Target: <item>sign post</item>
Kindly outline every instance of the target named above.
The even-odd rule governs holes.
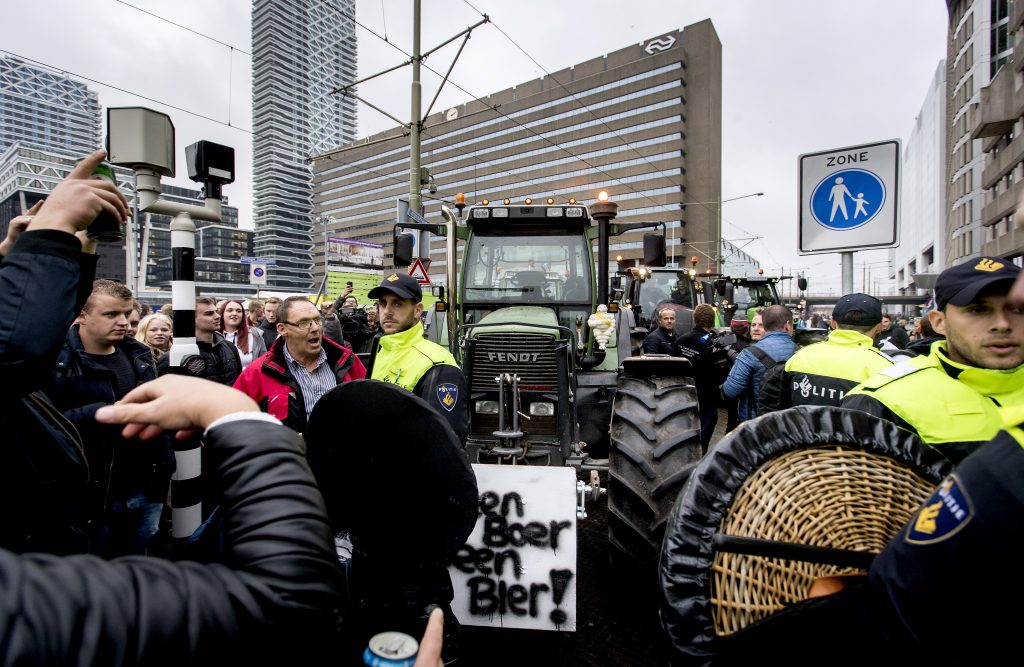
[[[250,269],[249,274],[249,280],[251,285],[265,285],[267,280],[266,276],[267,268],[266,264],[256,263],[249,264]]]
[[[853,251],[858,250],[899,246],[899,201],[901,148],[899,140],[885,141],[801,155],[799,159],[800,206],[799,215],[799,254],[837,252],[841,253],[842,289],[844,294],[853,292]]]
[[[413,262],[410,266],[408,272],[409,275],[415,278],[420,285],[427,285],[431,284],[428,274],[429,260],[419,259],[418,258],[413,260]]]

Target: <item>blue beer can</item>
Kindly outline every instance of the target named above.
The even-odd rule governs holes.
[[[374,635],[369,641],[363,655],[364,664],[373,667],[410,667],[414,665],[418,649],[418,641],[410,636],[400,632],[390,631]]]

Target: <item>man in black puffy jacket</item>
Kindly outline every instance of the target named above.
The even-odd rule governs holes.
[[[203,429],[213,475],[220,489],[224,516],[221,564],[175,563],[154,558],[124,558],[108,562],[92,556],[17,555],[0,549],[0,626],[5,630],[0,655],[1,664],[141,665],[146,664],[333,664],[329,647],[337,638],[342,600],[341,576],[323,502],[303,454],[298,436],[261,411],[253,401],[240,392],[198,379],[171,375],[137,387],[119,404],[98,409],[96,419],[109,424],[127,424],[123,433],[127,439],[152,437],[164,430]]]
[[[108,280],[97,280],[75,324],[69,328],[63,348],[56,362],[54,381],[47,394],[75,426],[81,436],[90,470],[90,514],[94,519],[89,552],[107,557],[146,553],[151,539],[156,535],[175,462],[170,440],[164,437],[145,443],[129,442],[120,437],[119,429],[96,423],[94,416],[100,406],[118,401],[138,385],[156,379],[157,372],[150,349],[125,333],[133,307],[132,292],[122,284]]]
[[[85,518],[81,515],[82,499],[89,477],[78,432],[42,390],[52,377],[52,369],[67,330],[91,289],[96,256],[83,254],[83,250],[95,250],[94,242],[84,242],[84,231],[102,210],[123,219],[129,215],[128,204],[110,181],[90,179],[91,172],[106,154],[99,150],[82,161],[50,194],[41,209],[33,208],[30,221],[17,220],[26,230],[0,250],[5,255],[0,265],[0,361],[0,428],[4,441],[0,465],[0,548],[21,552],[75,553],[84,550]]]
[[[197,297],[195,303],[195,328],[196,342],[205,365],[205,369],[202,377],[231,387],[242,371],[241,359],[236,348],[219,333],[220,317],[217,311],[215,301],[208,297]]]

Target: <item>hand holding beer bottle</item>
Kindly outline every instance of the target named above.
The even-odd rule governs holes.
[[[29,231],[44,229],[58,229],[72,234],[88,228],[102,212],[120,220],[125,220],[129,215],[128,203],[114,184],[108,180],[93,177],[93,173],[106,156],[106,151],[98,150],[83,159],[51,193],[28,227]]]

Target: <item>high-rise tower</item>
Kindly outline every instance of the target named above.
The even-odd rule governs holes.
[[[313,234],[311,169],[305,158],[356,139],[356,112],[355,99],[331,92],[356,80],[357,67],[354,0],[253,0],[253,48],[254,205],[255,255],[275,259],[277,264],[267,273],[270,289],[309,291],[312,281],[311,247]]]
[[[82,156],[96,150],[101,143],[100,128],[100,109],[97,93],[89,89],[83,84],[55,71],[35,66],[14,57],[1,57],[0,62],[0,154],[16,142],[23,146],[66,155]]]

